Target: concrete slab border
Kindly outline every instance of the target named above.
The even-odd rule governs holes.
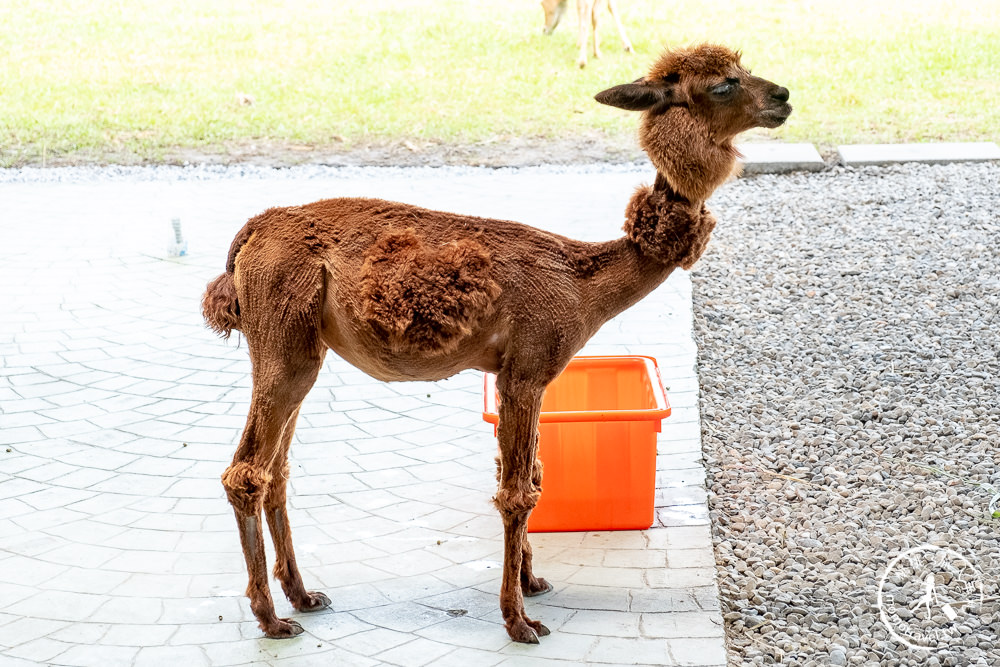
[[[825,161],[815,147],[808,143],[763,142],[738,144],[737,149],[743,154],[744,174],[764,174],[787,173],[798,171],[820,171],[835,164],[850,166],[882,166],[914,162],[929,164],[936,164],[1000,160],[1000,146],[994,142],[960,142],[842,145],[837,147],[837,159],[830,161]]]
[[[969,142],[959,143],[950,142],[942,143],[872,144],[847,145],[838,147],[838,153],[842,162],[849,166],[876,165],[885,165],[898,163],[915,162],[934,164],[960,162],[1000,160],[1000,146],[993,142]]]

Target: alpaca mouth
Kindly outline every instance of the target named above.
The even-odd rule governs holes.
[[[775,128],[781,126],[788,118],[792,111],[792,106],[785,104],[778,108],[764,110],[760,115],[761,124],[767,128]]]

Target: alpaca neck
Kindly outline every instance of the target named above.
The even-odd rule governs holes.
[[[590,319],[594,324],[594,331],[606,322],[637,303],[665,281],[676,266],[659,262],[642,252],[637,245],[626,236],[612,241],[590,244],[588,255],[593,261],[594,270],[590,276],[582,279],[582,289],[583,303],[591,315]]]
[[[643,249],[630,235],[611,241],[585,244],[580,254],[578,269],[584,303],[593,317],[595,331],[600,325],[634,305],[663,283],[679,264],[680,257],[663,256]],[[636,202],[656,193],[664,194],[669,197],[676,197],[666,180],[659,172],[654,186],[641,188],[634,194],[626,214],[633,217]],[[647,217],[642,224],[655,224]],[[685,208],[692,206],[684,201]],[[663,221],[665,225],[674,221]]]
[[[675,107],[662,114],[645,116],[640,134],[640,143],[661,176],[674,192],[692,202],[699,204],[707,200],[713,191],[738,172],[737,159],[739,155],[732,142],[732,136],[720,136],[702,119],[693,117],[685,107]]]

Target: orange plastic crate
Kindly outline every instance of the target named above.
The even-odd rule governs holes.
[[[661,421],[671,413],[654,358],[642,356],[581,356],[573,359],[561,375],[548,387],[543,401],[540,423],[539,457],[544,464],[541,500],[528,518],[528,532],[647,529],[652,525],[654,513],[656,434],[660,431]],[[495,433],[499,418],[495,376],[487,374],[484,381],[484,420],[493,424]]]

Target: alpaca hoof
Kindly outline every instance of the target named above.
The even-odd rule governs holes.
[[[538,578],[535,585],[529,586],[522,585],[522,592],[525,597],[533,597],[547,593],[553,590],[553,586],[543,578]]]
[[[316,591],[308,593],[307,603],[300,605],[294,605],[296,609],[301,612],[309,612],[318,611],[328,607],[332,604],[331,598],[321,592]]]
[[[586,59],[581,59],[577,61],[577,66],[581,69],[585,68],[587,63]]]
[[[272,628],[265,630],[266,637],[276,639],[282,639],[296,636],[304,632],[304,628],[299,623],[292,619],[278,619]]]
[[[540,622],[536,621],[530,621],[529,624],[535,631],[538,637],[547,636],[551,634],[550,630],[546,626]]]
[[[508,628],[508,633],[511,639],[515,642],[527,644],[539,644],[539,638],[534,629],[523,621],[512,628]]]
[[[630,54],[634,53],[633,47],[631,45],[627,45],[623,48],[625,52]]]

